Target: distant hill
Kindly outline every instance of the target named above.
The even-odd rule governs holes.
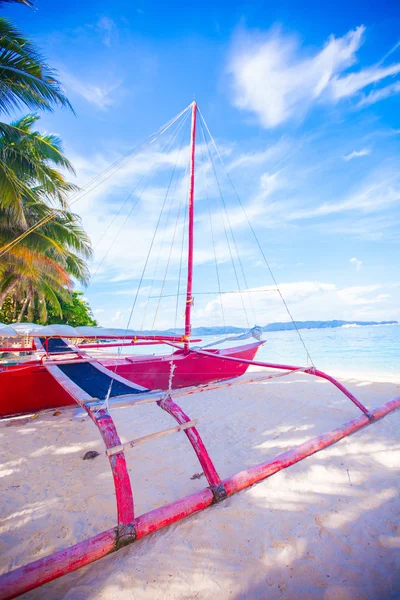
[[[261,327],[264,332],[287,331],[296,329],[317,329],[336,328],[346,326],[360,326],[383,325],[393,325],[399,323],[396,321],[354,321],[332,320],[330,321],[295,321],[295,325],[291,322],[281,322],[271,323]],[[248,329],[231,326],[214,326],[212,327],[196,327],[192,329],[192,336],[222,335],[229,334],[241,334]],[[168,329],[167,331],[153,332],[147,332],[152,334],[163,333],[182,335],[183,329]]]
[[[398,324],[398,321],[382,321],[378,322],[374,321],[354,321],[333,320],[329,321],[295,321],[296,329],[316,329],[333,328],[356,325],[357,326],[386,325]],[[295,329],[293,322],[278,322],[269,324],[263,327],[263,331],[278,331],[291,330]]]

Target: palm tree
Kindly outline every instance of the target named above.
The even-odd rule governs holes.
[[[63,180],[57,181],[57,171],[49,172],[49,167],[43,164],[38,167],[35,163],[36,153],[41,157],[47,157],[57,166],[72,170],[71,166],[59,150],[59,140],[54,136],[43,136],[30,130],[37,117],[31,114],[15,123],[8,124],[0,121],[0,198],[1,206],[13,209],[16,220],[24,223],[21,210],[22,196],[31,194],[30,180],[25,177],[27,173],[41,184],[45,191],[51,192],[51,186],[65,196],[71,187],[64,188]],[[31,109],[53,111],[55,105],[63,106],[73,110],[57,78],[56,72],[50,68],[42,54],[38,50],[14,25],[4,18],[0,18],[0,113],[8,114],[25,106]],[[12,3],[18,3],[33,7],[31,0],[0,0],[0,6]]]
[[[37,132],[33,128],[38,119],[38,115],[27,115],[0,131],[0,188],[6,191],[0,197],[0,247],[4,247],[42,219],[51,216],[40,228],[32,231],[0,257],[0,305],[12,293],[15,305],[19,305],[18,315],[20,319],[29,311],[40,308],[41,321],[46,320],[47,305],[62,316],[60,300],[66,298],[73,285],[73,278],[85,283],[89,275],[86,261],[91,255],[90,240],[80,224],[79,217],[68,209],[67,194],[77,189],[75,185],[69,183],[55,166],[61,167],[72,172],[73,168],[63,154],[61,142],[57,136]],[[15,137],[14,130],[18,132]]]
[[[50,68],[43,56],[31,42],[11,23],[6,18],[0,18],[0,112],[8,114],[12,111],[26,106],[30,109],[35,109],[53,111],[55,105],[67,107],[73,110],[58,80],[56,71]],[[28,6],[32,6],[32,2],[20,2]],[[3,0],[0,4],[8,3]]]
[[[60,210],[55,217],[47,222],[39,229],[32,232],[0,258],[0,306],[9,294],[14,295],[16,303],[29,297],[26,306],[34,307],[36,299],[45,301],[62,316],[59,299],[66,300],[73,285],[73,278],[83,283],[88,281],[89,273],[86,261],[91,255],[90,240],[80,224],[78,216],[66,210]],[[0,244],[3,246],[18,235],[23,229],[9,226],[6,213],[0,210]],[[36,222],[45,212],[40,202],[37,207],[29,209],[28,224]],[[47,306],[43,305],[40,317],[45,320]]]
[[[3,251],[0,257],[0,307],[7,304],[7,314],[18,320],[35,315],[42,321],[47,320],[47,308],[62,317],[61,302],[69,300],[74,281],[87,282],[89,274],[86,261],[92,255],[90,240],[82,227],[78,216],[69,211],[67,199],[69,193],[78,189],[68,182],[59,169],[73,173],[73,167],[63,154],[61,140],[53,134],[43,134],[33,129],[39,118],[36,114],[29,114],[9,124],[0,121],[0,247]],[[72,109],[54,70],[50,68],[39,51],[14,25],[4,18],[0,18],[0,113],[8,114],[25,106],[31,109],[52,111],[56,105]],[[33,4],[30,0],[0,0],[0,6],[16,1],[32,8]],[[23,238],[4,253],[4,247],[23,234]],[[46,221],[38,228],[30,232],[30,228],[46,217]]]
[[[64,209],[67,205],[67,194],[78,189],[74,185],[67,183],[61,174],[53,167],[57,166],[74,173],[73,167],[62,153],[61,141],[57,136],[50,134],[44,135],[32,129],[39,117],[35,115],[30,114],[8,125],[0,123],[0,207],[8,211],[14,222],[26,228],[26,222],[24,211],[31,203],[36,204],[39,193],[43,202],[57,200]]]

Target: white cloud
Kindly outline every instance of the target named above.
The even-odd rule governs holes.
[[[123,316],[121,312],[122,311],[116,311],[113,317],[111,317],[111,321],[114,323],[119,323],[123,321]]]
[[[390,85],[384,87],[378,90],[373,91],[363,97],[358,104],[359,107],[370,105],[387,98],[393,95],[400,93],[400,82],[397,82]]]
[[[104,111],[109,107],[115,104],[114,92],[121,86],[122,80],[115,81],[106,85],[102,84],[96,84],[86,81],[82,81],[72,74],[62,70],[61,73],[61,77],[67,91],[74,93],[82,97],[89,103]]]
[[[150,247],[153,242],[145,274],[148,279],[163,280],[167,263],[169,268],[166,280],[170,281],[178,276],[176,270],[180,264],[188,179],[187,170],[189,155],[189,146],[184,146],[180,152],[175,148],[163,150],[161,145],[156,144],[119,166],[119,170],[111,177],[96,187],[73,205],[73,210],[79,212],[84,226],[94,243],[96,258],[92,268],[96,282],[109,281],[116,283],[140,278]],[[214,261],[214,251],[210,237],[208,206],[202,211],[203,200],[209,199],[219,205],[217,188],[211,190],[206,176],[207,167],[199,165],[196,175],[196,241],[195,264],[200,265]],[[82,185],[112,164],[117,157],[98,154],[90,157],[76,156],[70,157],[78,173],[77,182]],[[223,227],[215,224],[215,250],[219,264],[231,261],[231,256],[238,258],[235,246],[228,247]],[[263,183],[265,188],[273,186],[274,177],[264,176]],[[239,249],[242,257],[247,257],[247,249],[242,245]],[[120,290],[120,295],[131,295],[137,293],[131,289],[127,292]],[[174,167],[175,173],[166,198],[166,194]],[[165,205],[159,223],[158,222],[164,201]],[[200,155],[203,147],[198,145]],[[239,217],[243,222],[243,213]],[[185,253],[187,241],[184,245]]]
[[[237,169],[246,169],[246,170],[259,167],[268,164],[276,165],[279,162],[287,158],[297,151],[299,144],[293,144],[288,138],[282,138],[277,142],[268,146],[265,150],[254,152],[242,153],[237,157],[234,158],[227,166],[227,170],[234,173]]]
[[[379,284],[360,286],[339,287],[333,283],[313,281],[282,283],[279,288],[296,320],[329,320],[333,319],[354,320],[385,320],[396,319],[400,318],[399,303],[399,291],[398,284],[386,286]],[[253,288],[243,292],[242,296],[251,318],[250,303],[250,298],[259,324],[263,325],[267,323],[279,321],[288,321],[289,317],[274,286],[265,285],[258,288]],[[194,323],[201,325],[205,323],[212,325],[221,324],[221,302],[223,306],[227,323],[245,326],[246,322],[244,317],[241,299],[239,294],[226,294],[216,297],[201,308],[194,311]],[[396,297],[392,297],[388,291],[396,291]]]
[[[370,149],[366,148],[362,148],[362,149],[358,151],[354,151],[343,157],[344,160],[348,161],[353,159],[359,157],[370,155],[371,151]]]
[[[352,73],[342,78],[336,78],[333,80],[331,85],[332,95],[334,99],[341,99],[352,96],[364,88],[373,83],[375,83],[390,76],[398,74],[400,71],[400,63],[397,63],[389,67],[381,68],[379,66],[375,66],[368,68],[356,73]]]
[[[287,220],[296,220],[320,217],[352,211],[358,211],[366,213],[372,213],[389,207],[396,204],[400,201],[400,188],[396,187],[397,183],[397,176],[379,179],[374,182],[364,184],[360,191],[355,192],[344,199],[336,202],[327,202],[311,208],[294,211],[286,216]]]
[[[332,282],[306,281],[281,283],[279,288],[285,299],[295,320],[329,320],[333,319],[354,320],[400,320],[400,283],[385,285],[379,283],[360,286],[339,286]],[[210,296],[195,295],[195,302],[192,313],[192,326],[207,326],[222,325],[224,321],[221,310],[222,304],[226,325],[248,327],[243,308],[242,298],[251,324],[263,325],[273,322],[286,322],[290,320],[288,314],[274,285],[260,285],[260,287],[244,290],[242,294],[232,292]],[[154,317],[157,300],[147,308],[147,301],[137,305],[130,326],[139,329],[165,329],[174,327],[176,310],[174,297],[169,302],[163,301],[163,305],[153,328]],[[101,315],[101,324],[105,326],[126,326],[131,307],[130,303],[116,311],[111,308]],[[183,326],[184,295],[177,316],[177,327]]]
[[[235,38],[232,50],[228,70],[232,77],[234,102],[237,107],[254,113],[262,125],[267,128],[276,126],[293,118],[303,118],[313,105],[318,102],[334,103],[342,99],[354,96],[367,86],[400,72],[400,63],[384,67],[379,64],[345,75],[341,74],[356,63],[356,53],[362,43],[365,30],[365,26],[360,26],[340,38],[336,38],[332,35],[319,51],[312,53],[301,48],[298,39],[292,35],[284,34],[281,30],[276,28],[264,34],[257,34],[253,32],[243,32]]]
[[[359,271],[360,271],[362,265],[362,261],[357,259],[358,258],[352,257],[354,258],[350,258],[349,261],[351,264],[355,265],[356,270]]]
[[[387,242],[398,241],[399,217],[387,211],[387,214],[383,213],[379,215],[375,213],[355,219],[346,219],[346,215],[332,223],[331,221],[324,224],[318,222],[318,229],[322,234],[333,235],[339,234],[356,239],[372,242],[378,242],[384,239]]]
[[[102,36],[102,41],[106,46],[111,47],[112,43],[116,38],[118,33],[118,29],[114,21],[110,17],[103,16],[98,20],[96,27]]]

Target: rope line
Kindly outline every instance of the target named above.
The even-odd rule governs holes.
[[[152,292],[159,264],[167,230],[171,212],[176,190],[178,178],[175,179],[174,188],[171,197],[167,218],[165,224],[163,236],[162,241],[160,246],[151,284],[150,289],[146,303],[142,320],[141,327],[143,329]],[[179,161],[185,137],[183,134],[179,150],[168,186],[166,193],[166,199],[169,193],[173,178],[175,174],[177,165]],[[189,115],[188,112],[181,127],[182,130],[186,123]]]
[[[146,140],[151,140],[143,147],[145,148],[154,143],[166,131],[187,111],[191,108],[191,104],[175,117],[168,122],[153,134],[137,145],[130,151],[107,168],[92,180],[81,190],[76,194],[80,197],[72,196],[72,201],[68,203],[70,207],[95,189],[110,177],[120,170],[124,165],[120,164],[127,157],[133,158],[132,154],[137,150],[137,154]],[[0,248],[0,257],[2,256],[31,233],[46,223],[55,218],[59,214],[65,212],[60,209],[53,209],[50,214],[40,220],[35,224],[26,230],[11,242]],[[111,169],[119,163],[120,165],[117,169],[97,184],[89,189],[88,188],[97,180]]]
[[[216,251],[214,231],[211,215],[211,211],[208,190],[208,182],[206,166],[204,151],[204,147],[201,145],[201,152],[202,162],[204,170],[204,174],[206,193],[206,198],[210,228],[213,251],[215,268],[216,272],[216,276],[219,293],[221,310],[221,314],[223,322],[224,330],[225,334],[227,333],[227,329],[226,324],[225,315],[222,298],[222,293],[221,288],[219,271],[217,258]],[[204,133],[204,130],[202,129],[204,144],[206,144]]]
[[[244,214],[251,231],[272,279],[277,288],[278,293],[281,299],[289,317],[305,350],[307,358],[315,369],[315,366],[304,340],[299,330],[287,304],[281,291],[260,243],[238,193],[228,172],[225,166],[225,164],[219,151],[215,141],[199,108],[198,109],[201,118],[201,122],[203,122],[205,127],[226,175],[238,200],[240,206]]]
[[[175,197],[178,180],[176,176],[170,202],[162,240],[159,251],[157,259],[156,266],[154,270],[153,277],[149,294],[145,309],[143,318],[142,325],[143,326],[147,311],[148,306],[152,291],[160,260],[166,237],[168,226]],[[183,135],[176,161],[173,170],[169,183],[167,190],[167,194],[168,196],[171,186],[176,170],[182,150],[183,144],[185,139],[185,135]],[[185,118],[185,125],[189,114],[189,112]],[[156,317],[154,317],[152,328],[154,329],[154,322]],[[163,279],[165,283],[166,272]],[[179,206],[179,212],[182,199],[182,197]],[[156,316],[157,316],[158,308],[157,306]],[[168,265],[167,268],[168,271]],[[161,294],[160,297],[161,300]]]
[[[153,235],[149,250],[147,254],[146,260],[142,271],[139,283],[133,303],[131,309],[126,329],[126,333],[129,328],[133,313],[138,297],[147,267],[148,262],[158,230],[161,219],[162,214],[164,209],[167,198],[167,196],[165,196],[161,210],[158,219],[156,226],[156,229]],[[180,129],[175,136],[179,133]],[[127,334],[125,333],[124,339]]]
[[[220,293],[221,295],[238,294],[243,294],[243,290],[239,290],[225,291],[221,290],[219,291],[215,291],[203,292],[199,291],[193,292],[193,295],[215,295]],[[269,288],[271,289],[259,290],[248,290],[249,294],[253,293],[255,294],[262,293],[277,292],[277,288]],[[186,296],[186,293],[182,292],[183,293],[171,294],[166,294],[161,297],[165,298],[180,296]],[[151,296],[151,299],[156,299],[160,296]]]
[[[221,188],[220,183],[217,176],[215,167],[210,150],[208,144],[205,139],[205,142],[212,169],[219,193],[219,198],[220,206],[222,206],[227,217],[227,212],[226,207]],[[221,212],[221,218],[223,225],[224,230],[228,248],[235,277],[238,288],[241,290],[241,287],[235,264],[227,230],[223,216],[223,212]],[[246,308],[244,302],[243,296],[241,293],[241,303],[248,327],[250,327],[250,324]],[[229,217],[228,219],[228,227],[230,227]],[[238,257],[237,247],[236,248],[236,253]],[[200,124],[202,128],[201,119]]]
[[[126,216],[121,226],[114,237],[110,245],[94,273],[90,279],[85,289],[85,292],[91,284],[115,243],[133,212],[140,201],[145,191],[152,180],[159,167],[156,167],[146,183],[144,187]],[[165,149],[169,151],[182,126],[177,126],[176,131],[172,133],[168,141],[164,145],[161,151],[162,153]],[[145,178],[146,175],[143,175],[135,186],[131,193],[128,196],[123,205],[124,206],[133,195],[140,184]],[[190,112],[188,112],[184,120],[186,120]]]
[[[182,236],[181,248],[180,263],[178,281],[178,291],[176,295],[175,318],[174,324],[174,328],[176,331],[179,305],[179,296],[182,295],[186,295],[186,293],[180,294],[181,278],[182,273],[184,245],[186,237],[186,227],[188,212],[188,203],[185,203],[185,209],[183,225]],[[186,193],[188,196],[189,182],[188,174],[189,172],[189,159],[188,161],[185,174],[185,180],[187,176],[187,188]]]
[[[181,210],[182,202],[182,194],[181,196],[178,209],[177,218],[176,216],[175,225],[171,242],[169,252],[167,263],[162,284],[159,296],[158,297],[158,301],[155,314],[153,321],[152,328],[153,329],[155,328],[155,324],[159,309],[162,296],[163,296],[163,292],[169,268],[171,257],[178,225]],[[176,185],[175,187],[174,193],[175,195]]]

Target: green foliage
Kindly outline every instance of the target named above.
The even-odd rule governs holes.
[[[61,300],[60,304],[62,312],[62,318],[61,318],[51,310],[49,310],[47,324],[51,324],[60,323],[78,327],[79,326],[97,326],[97,322],[94,318],[89,305],[83,296],[82,292],[73,291],[71,297],[67,300]]]
[[[0,318],[3,322],[32,321],[44,323],[53,318],[58,322],[80,321],[84,325],[94,321],[89,308],[76,292],[71,294],[74,279],[84,283],[88,281],[89,273],[86,261],[92,253],[90,240],[82,227],[78,216],[69,211],[68,194],[79,188],[68,182],[58,169],[74,173],[73,167],[63,153],[61,140],[55,134],[44,134],[35,130],[39,115],[29,114],[10,123],[0,122]],[[10,114],[21,107],[52,111],[55,106],[64,106],[72,110],[54,70],[50,68],[37,48],[8,20],[0,17],[0,113]],[[32,0],[0,0],[0,6],[13,2],[33,6]],[[45,218],[44,223],[32,231],[30,230]],[[9,247],[15,240],[19,241]]]
[[[35,314],[38,322],[46,322],[48,308],[53,309],[61,319],[62,311],[60,300],[66,301],[73,286],[73,278],[83,283],[87,282],[89,274],[86,262],[92,252],[89,238],[80,223],[79,217],[68,210],[66,193],[77,188],[67,182],[62,174],[53,167],[58,166],[72,170],[71,163],[63,156],[61,142],[57,137],[49,134],[44,135],[32,129],[39,118],[35,115],[28,115],[12,123],[12,130],[0,125],[0,249],[13,241],[43,218],[51,217],[48,221],[27,235],[0,257],[0,306],[8,294],[13,294],[17,320],[23,320],[26,314]],[[54,214],[54,205],[59,207]]]
[[[97,326],[97,322],[94,318],[90,306],[84,298],[82,292],[73,291],[66,299],[58,301],[59,311],[57,307],[47,309],[46,320],[42,321],[43,324],[68,324],[72,326]],[[6,297],[0,310],[0,323],[10,324],[16,321],[17,316],[20,312],[23,305],[23,301],[17,299],[11,294]],[[41,323],[41,311],[40,304],[44,301],[40,301],[34,308],[34,309],[24,314],[21,321]]]
[[[14,310],[14,302],[12,296],[8,295],[4,301],[0,309],[0,323],[10,324],[15,321]]]
[[[42,54],[38,50],[13,24],[4,18],[0,18],[0,112],[9,114],[14,110],[26,105],[29,109],[54,111],[54,104],[72,108],[58,80],[56,71],[50,68]]]

